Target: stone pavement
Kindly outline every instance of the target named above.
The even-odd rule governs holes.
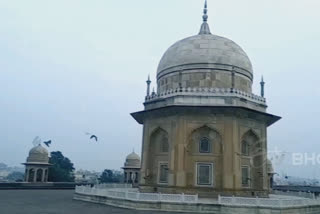
[[[167,214],[168,212],[139,211],[117,208],[112,207],[104,205],[89,203],[78,201],[72,200],[73,196],[74,190],[0,190],[0,214],[151,214]]]

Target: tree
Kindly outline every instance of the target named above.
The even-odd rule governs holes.
[[[117,171],[112,170],[108,169],[105,169],[101,175],[99,179],[100,183],[117,183],[121,182],[122,174]]]
[[[48,181],[55,182],[74,182],[74,176],[73,172],[75,168],[74,167],[72,162],[68,158],[63,156],[63,154],[59,151],[55,151],[57,152],[51,152],[51,156],[49,160],[49,163],[53,165],[49,168]]]
[[[24,179],[24,173],[15,171],[16,172],[11,172],[7,177],[8,180],[11,181],[22,182]]]

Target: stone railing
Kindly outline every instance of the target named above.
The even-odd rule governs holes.
[[[235,97],[242,98],[255,102],[263,104],[266,104],[266,99],[263,97],[258,96],[252,93],[248,93],[240,90],[239,89],[225,88],[177,88],[175,89],[171,89],[159,94],[153,93],[145,98],[145,101],[148,102],[154,101],[158,99],[172,97],[172,96],[181,95],[194,95],[201,96],[220,97]]]
[[[268,207],[276,208],[289,207],[309,206],[312,205],[320,205],[320,200],[303,198],[294,197],[288,198],[281,198],[277,197],[271,198],[257,198],[235,197],[228,197],[218,196],[218,204],[235,206],[239,206]]]
[[[133,189],[127,188],[129,189],[123,189],[101,188],[86,186],[76,186],[75,191],[76,193],[81,194],[99,196],[101,196],[113,198],[130,200],[137,201],[163,202],[167,202],[190,203],[197,203],[198,201],[198,195],[173,194],[150,193],[141,193]]]
[[[270,198],[264,198],[234,197],[218,196],[218,200],[214,199],[199,199],[197,195],[175,194],[147,193],[140,193],[138,189],[130,188],[120,188],[116,185],[114,186],[109,185],[105,186],[97,186],[93,187],[89,186],[76,186],[75,193],[80,194],[91,196],[98,196],[119,199],[136,201],[151,202],[162,202],[185,203],[194,203],[217,204],[229,206],[239,206],[262,207],[277,208],[296,207],[305,206],[320,205],[320,200],[318,199],[303,198],[303,196],[287,196],[271,195]]]

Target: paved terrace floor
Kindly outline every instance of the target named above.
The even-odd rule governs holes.
[[[0,214],[151,214],[167,214],[168,212],[139,211],[117,208],[112,207],[104,205],[88,203],[79,201],[72,200],[73,196],[74,190],[0,190]]]

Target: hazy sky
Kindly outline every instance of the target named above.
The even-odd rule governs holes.
[[[140,154],[142,127],[130,116],[131,112],[142,110],[146,86],[145,81],[149,73],[155,86],[156,69],[162,55],[170,45],[179,40],[198,33],[201,23],[203,0],[54,0],[0,0],[0,161],[12,165],[18,165],[25,161],[34,137],[38,135],[44,140],[52,139],[53,143],[50,151],[60,150],[75,163],[76,168],[99,170],[106,168],[119,169],[123,164],[125,156],[134,149]],[[308,177],[320,177],[320,164],[297,167],[291,166],[288,160],[293,152],[320,153],[319,129],[320,81],[320,43],[319,12],[320,4],[319,0],[208,0],[209,22],[212,33],[230,38],[241,46],[248,53],[254,68],[254,92],[258,94],[261,75],[263,74],[266,82],[266,94],[269,112],[283,117],[283,119],[268,129],[269,150],[276,149],[286,151],[287,162],[276,165],[277,172]],[[90,142],[84,132],[95,133],[100,139],[99,143]]]

